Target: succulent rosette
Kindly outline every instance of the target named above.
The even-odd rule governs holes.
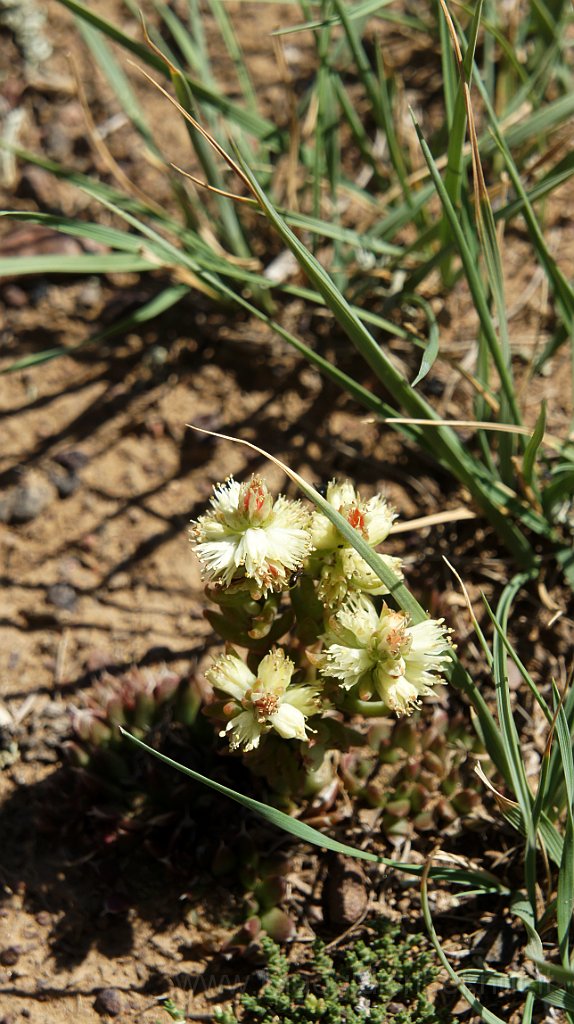
[[[282,738],[306,741],[308,734],[307,718],[319,711],[318,688],[310,685],[291,685],[291,680],[295,667],[293,661],[287,657],[282,649],[274,649],[262,659],[255,675],[233,649],[221,655],[206,673],[206,677],[215,690],[230,698],[223,706],[223,714],[229,720],[220,735],[229,737],[231,750],[240,748],[246,752],[258,748],[262,735],[273,730]]]
[[[379,699],[398,715],[408,715],[419,705],[422,697],[432,694],[450,660],[448,632],[442,620],[429,619],[411,626],[404,612],[394,610],[384,604],[379,614],[369,596],[352,593],[330,619],[328,630],[324,637],[325,648],[319,659],[321,675],[336,679],[344,690],[356,688],[357,694],[362,700]]]
[[[191,539],[195,552],[201,563],[203,579],[227,587],[236,584],[245,586],[256,599],[269,593],[286,589],[293,572],[300,568],[311,550],[310,513],[297,501],[292,501],[281,495],[274,501],[263,480],[254,474],[250,480],[241,484],[231,477],[215,487],[210,509],[192,524]]]

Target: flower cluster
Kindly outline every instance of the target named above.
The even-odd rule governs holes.
[[[254,475],[242,484],[230,478],[215,487],[210,508],[192,524],[191,538],[211,599],[220,605],[221,612],[207,614],[229,645],[205,674],[216,698],[211,710],[222,722],[221,736],[227,736],[232,750],[255,751],[268,733],[313,748],[329,725],[355,710],[358,701],[379,701],[397,715],[409,715],[442,679],[449,662],[449,632],[441,619],[411,624],[407,616],[380,599],[389,589],[328,516],[281,495],[274,499],[260,476]],[[388,537],[396,514],[380,493],[365,500],[349,481],[331,480],[325,498],[373,551]],[[400,559],[384,554],[376,555],[397,578],[403,577]],[[292,647],[276,646],[288,633]],[[244,647],[250,653],[245,661],[235,648]]]
[[[339,606],[348,593],[356,591],[378,595],[388,593],[387,588],[373,570],[324,514],[316,511],[312,516],[311,533],[313,548],[317,553],[316,560],[319,572],[318,597],[329,607]],[[326,499],[347,521],[372,548],[376,547],[387,538],[396,515],[381,494],[364,501],[350,482],[333,480],[327,486]],[[400,559],[381,554],[384,563],[398,576],[402,576]]]
[[[280,495],[274,502],[265,483],[254,474],[248,482],[240,484],[231,477],[223,484],[216,485],[211,502],[212,508],[194,523],[191,534],[196,553],[202,565],[204,579],[229,587],[233,582],[245,585],[253,597],[258,598],[272,591],[284,589],[292,572],[298,568],[310,552],[311,540],[309,529],[310,514],[299,502],[290,501]]]
[[[305,685],[295,686],[290,685],[295,666],[282,649],[275,649],[264,657],[259,664],[257,672],[253,673],[233,649],[218,658],[205,676],[214,688],[231,698],[223,707],[223,714],[228,721],[220,735],[230,734],[230,749],[242,748],[247,751],[257,748],[263,734],[273,730],[285,739],[297,739],[305,742],[307,738],[306,718],[318,711],[318,687]]]
[[[360,595],[354,595],[349,597],[330,620],[328,630],[324,637],[325,649],[320,661],[322,674],[337,679],[345,690],[357,689],[360,699],[368,700],[375,696],[398,714],[409,714],[420,702],[421,697],[433,693],[432,686],[438,682],[449,661],[443,620],[429,620],[410,626],[405,613],[390,608],[384,603],[379,614],[370,598]]]

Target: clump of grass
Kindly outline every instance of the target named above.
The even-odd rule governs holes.
[[[548,545],[571,584],[574,580],[571,520],[564,524],[563,507],[573,480],[572,446],[546,434],[543,408],[535,430],[525,427],[511,354],[499,234],[520,215],[525,219],[531,248],[544,273],[557,312],[556,327],[543,352],[535,355],[530,373],[539,373],[555,351],[574,334],[574,291],[546,245],[537,205],[572,175],[574,167],[550,142],[574,113],[574,93],[566,48],[567,2],[526,4],[520,19],[482,0],[458,22],[444,0],[419,13],[390,11],[384,3],[377,12],[379,31],[426,39],[427,51],[441,54],[442,90],[436,123],[405,127],[401,104],[406,84],[385,65],[383,44],[363,17],[366,12],[341,0],[305,9],[306,21],[286,31],[310,30],[315,46],[316,75],[298,102],[291,96],[289,123],[276,126],[260,113],[255,89],[233,25],[221,4],[214,1],[212,15],[236,73],[241,102],[229,100],[219,80],[205,38],[198,4],[192,1],[185,14],[157,4],[161,32],[146,28],[142,43],[77,0],[60,0],[76,17],[82,35],[139,138],[143,158],[162,170],[174,196],[172,214],[133,187],[91,128],[92,141],[107,162],[111,185],[28,154],[21,154],[84,191],[114,214],[114,228],[29,212],[16,214],[107,245],[108,252],[70,258],[33,256],[0,261],[0,272],[14,275],[46,272],[105,273],[126,269],[165,275],[159,293],[131,316],[81,343],[95,343],[138,326],[197,290],[219,303],[232,304],[266,323],[362,406],[412,441],[465,488],[521,571],[538,572],[540,544]],[[475,428],[476,445],[464,445],[453,427],[443,422],[420,386],[440,353],[440,329],[420,287],[438,266],[446,288],[465,278],[477,312],[477,361],[470,378],[476,395],[468,425]],[[158,144],[146,113],[110,42],[171,84],[194,151],[193,188],[186,185]],[[296,297],[311,308],[326,307],[377,383],[367,388],[358,375],[323,354],[319,341],[305,342],[281,324],[281,309]],[[291,250],[308,280],[308,288],[266,274],[260,246],[276,249],[278,242]],[[413,379],[397,367],[386,346],[396,336],[412,346]],[[290,168],[289,209],[275,200],[275,168],[284,156]],[[510,178],[515,192],[509,201],[494,199],[501,168]],[[368,173],[369,186],[347,175],[344,155]],[[5,369],[14,370],[59,353],[58,349],[17,360]],[[380,301],[380,274],[404,283]],[[313,255],[320,240],[330,262],[328,272]],[[409,328],[413,306],[427,323],[418,331]],[[380,157],[376,143],[383,132],[388,151]],[[355,76],[359,98],[349,91],[349,71]],[[311,135],[301,128],[312,117],[317,129]],[[540,150],[537,174],[527,163]],[[237,178],[228,181],[225,162]],[[361,231],[352,221],[361,213]],[[413,241],[402,241],[407,227]]]

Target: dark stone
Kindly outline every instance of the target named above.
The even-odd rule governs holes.
[[[50,586],[47,592],[47,601],[51,604],[63,610],[71,611],[75,607],[77,599],[76,593],[73,587],[65,583],[58,583]]]
[[[116,1016],[121,1012],[122,1006],[120,993],[115,988],[107,988],[101,990],[98,994],[94,1003],[94,1008],[98,1014],[103,1015]]]
[[[15,965],[19,960],[21,953],[21,949],[17,946],[10,946],[0,951],[0,964],[5,967],[10,967]]]

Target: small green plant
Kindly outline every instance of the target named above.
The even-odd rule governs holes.
[[[252,753],[258,770],[276,790],[290,792],[299,798],[331,783],[336,765],[332,755],[354,742],[346,724],[356,716],[409,715],[442,679],[450,663],[449,632],[442,619],[411,622],[407,614],[389,604],[391,590],[402,582],[401,560],[373,551],[390,532],[395,514],[381,494],[365,500],[349,481],[332,480],[326,488],[325,507],[351,534],[351,541],[322,510],[309,511],[304,505],[281,496],[274,500],[262,478],[255,476],[241,484],[231,478],[215,488],[210,509],[193,524],[191,538],[218,612],[208,611],[208,619],[228,643],[225,653],[217,657],[206,673],[215,697],[207,711],[221,726],[220,736],[228,738],[231,751],[242,751],[248,764]],[[371,559],[375,555],[386,577],[384,582],[351,543],[354,537],[361,538]],[[245,661],[237,652],[236,647],[247,649]]]
[[[267,958],[268,981],[257,995],[243,994],[240,1000],[241,1010],[239,1017],[229,1010],[215,1011],[218,1024],[284,1024],[360,1024],[367,1021],[377,1024],[447,1024],[453,1019],[449,1011],[433,1004],[428,994],[428,988],[437,977],[438,969],[427,939],[421,934],[404,935],[397,926],[381,921],[373,927],[371,934],[357,940],[339,952],[330,954],[322,942],[315,942],[312,958],[295,968],[275,943],[262,939],[262,946]]]

